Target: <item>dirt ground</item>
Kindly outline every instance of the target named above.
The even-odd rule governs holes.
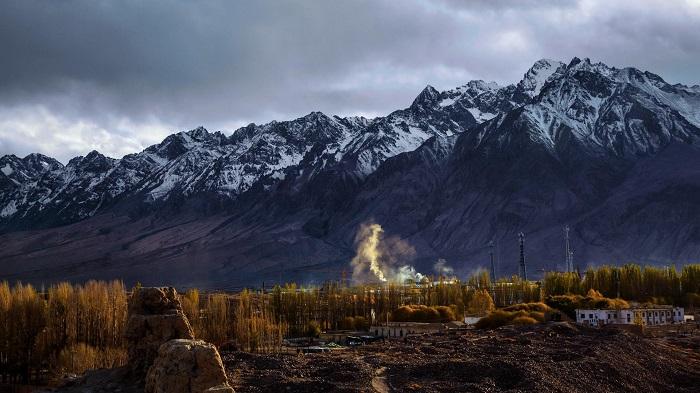
[[[664,337],[644,337],[617,330],[603,330],[579,327],[565,322],[529,327],[506,327],[491,331],[469,331],[452,334],[416,336],[321,354],[294,355],[290,354],[268,355],[223,351],[222,356],[232,385],[237,392],[498,392],[504,391],[577,392],[645,391],[652,392],[698,392],[700,388],[700,334],[681,336],[669,333]]]

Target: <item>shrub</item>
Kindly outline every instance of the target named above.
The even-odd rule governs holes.
[[[456,320],[455,314],[452,308],[447,306],[437,306],[436,309],[438,312],[440,316],[440,322],[448,322]]]
[[[111,368],[121,366],[127,363],[127,351],[123,348],[111,348],[99,349],[84,343],[78,343],[62,349],[59,354],[57,360],[56,369],[68,373],[81,374],[90,369],[105,368]]]
[[[630,307],[627,301],[617,298],[605,298],[597,291],[590,289],[586,297],[579,295],[567,295],[549,296],[544,302],[550,307],[558,310],[564,313],[571,318],[575,320],[575,309],[626,309]]]
[[[551,311],[551,308],[547,304],[540,302],[535,303],[525,303],[517,304],[510,306],[504,308],[505,311],[518,311],[523,310],[521,311],[536,312],[543,313]]]
[[[307,335],[310,337],[317,337],[320,335],[321,331],[320,325],[318,321],[314,320],[311,320],[307,325]]]
[[[492,312],[487,316],[480,319],[474,326],[478,329],[494,329],[499,327],[504,326],[510,323],[514,317],[515,313],[501,310],[497,310]]]
[[[447,322],[455,320],[455,314],[451,307],[443,306],[431,307],[423,305],[405,305],[394,311],[391,315],[393,321],[398,322]]]
[[[700,306],[700,294],[696,293],[687,293],[685,297],[685,304],[686,304],[691,308],[695,306]]]
[[[352,317],[348,316],[343,319],[340,323],[340,328],[344,330],[351,330],[355,329],[355,319]]]
[[[524,316],[519,316],[521,317],[517,317],[512,320],[512,324],[520,326],[525,325],[533,325],[539,323],[536,319],[530,317]]]
[[[530,325],[545,322],[545,313],[551,311],[550,307],[542,303],[523,303],[510,306],[500,310],[493,311],[487,316],[479,320],[475,326],[478,329],[493,329],[507,325]]]
[[[495,309],[495,305],[491,296],[486,289],[481,290],[477,290],[472,297],[468,304],[467,310],[470,314],[483,315],[487,314]]]
[[[354,329],[359,330],[365,331],[369,330],[370,326],[369,322],[365,317],[361,316],[356,316],[354,319]]]
[[[369,329],[369,322],[365,317],[361,316],[356,316],[354,317],[348,316],[342,319],[339,324],[339,328],[345,330],[352,330],[365,331]]]

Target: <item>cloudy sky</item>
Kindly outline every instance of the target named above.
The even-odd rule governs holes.
[[[445,90],[474,79],[494,80],[500,83],[515,83],[537,58],[551,58],[568,62],[574,55],[616,66],[634,66],[659,74],[671,83],[700,84],[700,0],[657,1],[553,0],[392,0],[329,1],[325,0],[179,1],[63,1],[5,0],[0,3],[0,154],[40,152],[64,161],[95,149],[114,157],[138,151],[173,132],[203,126],[228,133],[245,124],[290,119],[318,109],[328,114],[377,116],[408,105],[426,83]]]

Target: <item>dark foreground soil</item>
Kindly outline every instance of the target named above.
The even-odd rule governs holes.
[[[222,356],[231,384],[237,392],[521,392],[700,392],[700,331],[689,335],[667,330],[654,337],[645,337],[613,329],[589,329],[563,322],[526,327],[506,327],[491,331],[467,331],[444,335],[424,335],[372,344],[354,349],[336,350],[330,353],[304,355],[288,354],[254,354],[224,351]],[[94,371],[50,392],[75,393],[138,393],[143,391],[143,385],[134,379],[126,368]]]
[[[490,332],[470,331],[447,335],[417,336],[322,354],[299,355],[287,354],[271,355],[227,352],[221,353],[235,392],[405,392],[499,392],[503,391],[578,392],[700,392],[700,336],[643,337],[622,331],[581,328],[564,322],[530,327],[505,327]]]

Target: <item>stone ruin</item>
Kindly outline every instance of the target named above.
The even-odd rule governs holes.
[[[197,340],[178,339],[167,342],[160,347],[158,356],[149,370],[146,379],[145,391],[149,393],[187,393],[196,392],[219,393],[233,393],[233,389],[229,386],[219,353],[214,345],[206,342]]]
[[[215,346],[200,340],[194,340],[194,334],[187,318],[183,312],[176,291],[172,288],[139,288],[133,293],[129,303],[129,316],[126,333],[128,343],[129,365],[133,374],[140,379],[145,379],[145,393],[233,393],[233,389],[229,386],[220,356]]]
[[[144,376],[156,358],[161,345],[173,339],[194,339],[194,334],[187,318],[184,314],[175,290],[171,288],[141,288],[134,291],[129,302],[128,319],[126,330],[126,335],[128,346],[129,364],[135,374]]]

